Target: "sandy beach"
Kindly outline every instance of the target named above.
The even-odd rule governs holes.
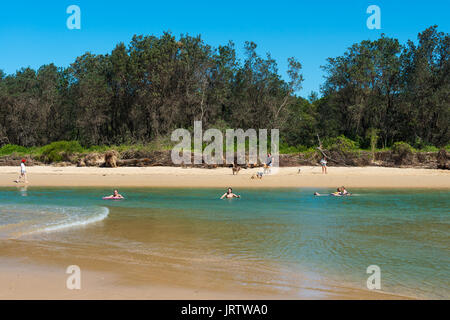
[[[311,187],[334,187],[344,185],[348,188],[434,188],[445,189],[450,188],[450,170],[403,168],[369,167],[329,167],[327,175],[321,174],[320,167],[307,166],[303,167],[286,167],[274,169],[272,174],[263,176],[262,180],[250,178],[262,168],[250,169],[243,169],[234,177],[230,168],[205,169],[197,168],[163,167],[128,167],[112,168],[33,166],[27,168],[29,182],[29,186],[56,187],[76,187],[180,187],[209,188],[213,187],[224,188],[228,186],[252,188]],[[0,167],[0,186],[15,186],[14,180],[18,177],[19,168],[13,167]]]

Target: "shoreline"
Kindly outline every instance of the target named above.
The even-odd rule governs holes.
[[[131,300],[236,300],[355,300],[416,300],[417,298],[399,295],[387,292],[365,290],[341,286],[325,288],[303,288],[301,294],[294,295],[287,293],[250,292],[239,289],[212,290],[199,287],[176,286],[159,283],[148,283],[138,284],[124,282],[117,270],[102,271],[88,268],[81,268],[81,290],[68,290],[65,283],[70,275],[66,273],[66,267],[49,264],[38,263],[29,261],[25,262],[21,259],[1,259],[0,276],[0,299],[17,300],[39,299],[46,300]]]
[[[329,167],[326,175],[321,174],[321,169],[317,166],[290,167],[274,168],[271,175],[264,175],[262,179],[250,179],[262,168],[243,169],[236,175],[232,174],[231,168],[219,168],[213,169],[169,167],[125,167],[115,168],[81,167],[29,166],[27,170],[29,184],[15,183],[20,169],[16,167],[0,167],[0,187],[28,186],[33,187],[108,187],[113,188],[128,187],[193,188],[225,188],[229,186],[244,188],[334,188],[343,185],[349,188],[363,188],[450,189],[450,170],[430,169],[371,167]]]

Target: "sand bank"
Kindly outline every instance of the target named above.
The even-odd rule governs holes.
[[[376,167],[330,167],[326,175],[321,174],[320,167],[307,166],[303,167],[285,167],[276,169],[269,175],[264,175],[262,179],[251,179],[251,176],[263,169],[243,169],[234,177],[230,168],[205,169],[197,168],[163,167],[129,167],[111,168],[34,166],[28,168],[29,186],[62,187],[76,186],[85,187],[173,187],[224,188],[228,186],[247,188],[312,187],[334,187],[344,185],[348,188],[435,188],[446,189],[450,188],[450,171],[433,169],[396,168]],[[17,178],[19,169],[15,167],[0,167],[0,186],[12,186],[16,185],[13,181]]]

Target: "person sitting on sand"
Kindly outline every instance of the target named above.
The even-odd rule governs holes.
[[[120,194],[119,194],[117,189],[114,190],[112,195],[108,196],[108,198],[123,199],[124,197]]]
[[[258,172],[257,173],[252,175],[251,178],[252,179],[262,179],[263,175],[263,172],[260,171]]]
[[[220,199],[229,198],[227,199],[236,198],[240,198],[240,195],[237,195],[232,192],[232,188],[230,187],[229,187],[226,193],[222,195]]]
[[[22,178],[23,178],[25,183],[28,183],[27,178],[25,163],[26,161],[27,160],[23,159],[21,161],[20,168],[20,174],[17,180],[13,181],[17,183],[21,182]]]

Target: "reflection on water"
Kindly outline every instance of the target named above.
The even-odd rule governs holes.
[[[18,187],[20,194],[20,195],[25,197],[28,196],[27,190],[28,186],[25,185],[25,186]]]
[[[317,288],[343,286],[365,289],[367,277],[366,268],[374,264],[381,268],[383,291],[414,297],[449,298],[450,261],[448,240],[450,236],[449,191],[387,190],[352,190],[356,196],[344,198],[312,196],[313,190],[301,189],[275,190],[236,190],[243,198],[231,200],[217,200],[224,190],[209,189],[120,189],[126,200],[117,202],[101,200],[101,196],[111,192],[105,189],[51,189],[29,188],[25,198],[21,189],[0,189],[0,236],[12,223],[12,206],[16,225],[20,223],[19,219],[32,216],[35,228],[44,228],[55,215],[53,211],[49,219],[48,208],[66,208],[64,219],[74,217],[73,208],[78,208],[76,221],[84,221],[99,207],[108,207],[109,215],[100,222],[83,224],[55,232],[33,233],[20,237],[21,250],[12,245],[1,252],[6,255],[21,254],[62,261],[97,261],[96,265],[112,266],[123,271],[131,281],[155,281],[169,278],[174,283],[202,284],[209,287],[244,286],[250,288],[292,292],[311,287]],[[323,194],[332,190],[318,190]],[[29,253],[32,247],[40,249]]]

